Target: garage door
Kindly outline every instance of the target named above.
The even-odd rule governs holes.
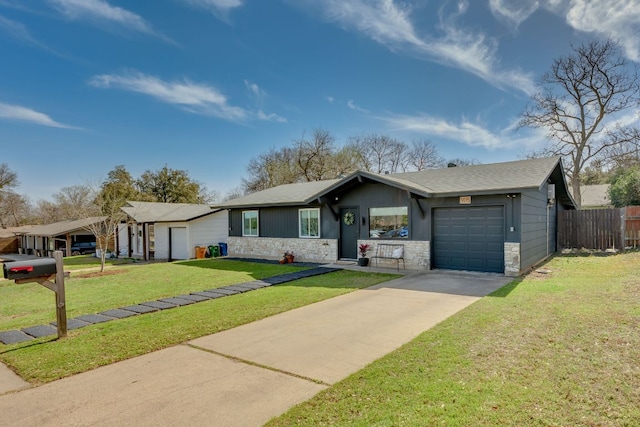
[[[190,258],[187,243],[187,231],[186,227],[176,227],[174,228],[170,228],[170,256],[171,260],[181,260]]]
[[[504,208],[500,206],[442,208],[434,209],[433,226],[433,268],[504,273]]]

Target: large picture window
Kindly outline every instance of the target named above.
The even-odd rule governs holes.
[[[257,210],[253,211],[242,211],[243,223],[243,227],[242,232],[243,236],[258,236],[258,211]]]
[[[394,238],[408,238],[409,234],[408,217],[408,207],[391,207],[369,208],[369,232],[370,238],[379,238],[383,239]]]
[[[308,209],[299,209],[299,237],[304,238],[316,238],[320,237],[320,210],[317,208],[312,208]]]

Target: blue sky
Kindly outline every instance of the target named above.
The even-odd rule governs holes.
[[[474,158],[484,163],[518,159],[526,151],[544,144],[545,133],[514,126],[535,87],[535,78],[548,69],[553,59],[585,40],[610,36],[619,40],[629,61],[640,61],[640,4],[635,0],[536,0],[411,1],[373,0],[164,0],[144,1],[104,0],[0,0],[0,160],[18,174],[21,184],[17,191],[35,200],[48,198],[62,187],[102,181],[116,165],[124,165],[134,176],[166,166],[187,171],[193,179],[222,194],[240,185],[250,159],[267,150],[288,145],[317,127],[331,131],[341,146],[351,136],[376,132],[408,142],[429,138],[444,158]]]

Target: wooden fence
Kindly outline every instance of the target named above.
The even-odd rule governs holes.
[[[604,209],[561,211],[558,216],[558,245],[560,249],[582,249],[599,250],[633,248],[640,247],[640,206],[631,206],[633,207]]]

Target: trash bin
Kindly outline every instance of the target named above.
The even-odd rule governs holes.
[[[196,255],[196,259],[204,259],[205,257],[206,251],[206,247],[204,247],[196,246],[195,249]]]
[[[211,258],[212,257],[219,257],[220,255],[220,251],[218,246],[214,245],[211,245],[208,247]]]
[[[228,248],[227,243],[221,242],[218,243],[218,244],[220,248],[220,252],[221,256],[227,256],[228,254]]]

